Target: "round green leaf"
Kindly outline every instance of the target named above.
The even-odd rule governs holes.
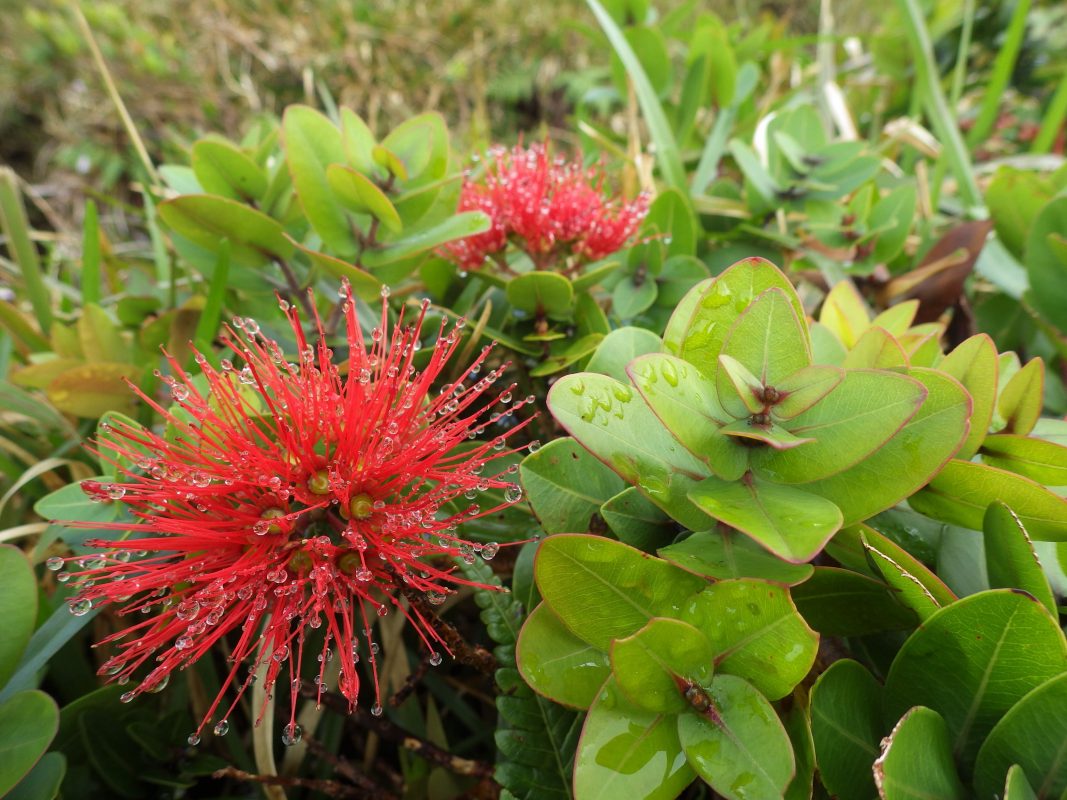
[[[628,320],[642,313],[652,306],[657,296],[657,283],[646,276],[639,284],[629,277],[624,278],[616,284],[612,294],[612,309],[617,317],[623,320]]]
[[[191,165],[197,180],[204,191],[237,200],[254,201],[266,194],[268,186],[267,176],[263,169],[244,153],[229,142],[208,137],[193,144],[191,152]]]
[[[278,222],[257,210],[234,200],[211,195],[186,195],[161,202],[157,212],[166,225],[195,244],[217,254],[224,240],[228,241],[232,260],[251,267],[261,266],[276,258],[285,260],[292,256],[294,248]]]
[[[543,600],[570,630],[581,639],[606,652],[613,639],[628,636],[645,625],[651,617],[666,616],[678,617],[687,601],[705,585],[704,581],[666,562],[618,542],[597,536],[561,534],[547,538],[538,550],[535,565],[535,575]]]
[[[793,588],[791,594],[798,609],[809,625],[821,634],[836,636],[856,636],[891,630],[908,630],[917,626],[918,618],[913,611],[897,602],[889,587],[882,582],[850,570],[831,567],[816,567],[811,578]]]
[[[37,689],[16,693],[0,706],[0,796],[4,796],[28,774],[44,753],[55,736],[59,723],[59,711],[53,699]]]
[[[998,367],[996,346],[987,334],[978,334],[961,343],[938,364],[938,369],[957,379],[970,395],[973,402],[970,430],[957,455],[962,459],[968,459],[975,454],[986,437],[992,417],[997,393],[997,381]]]
[[[1042,439],[1011,434],[996,434],[987,437],[982,444],[981,451],[983,462],[995,467],[1016,473],[1048,486],[1067,486],[1067,447]]]
[[[627,380],[626,368],[629,363],[640,356],[658,352],[662,346],[660,338],[654,333],[643,328],[624,327],[613,331],[602,340],[586,367],[587,371],[605,374],[623,381]]]
[[[705,713],[694,709],[677,716],[678,738],[692,767],[719,795],[730,800],[761,800],[781,797],[795,773],[795,758],[788,735],[767,699],[741,678],[729,675],[715,675],[705,692],[712,705]]]
[[[736,263],[716,277],[699,283],[682,299],[667,325],[664,334],[664,344],[667,351],[693,364],[707,375],[714,375],[724,339],[731,326],[754,298],[773,286],[782,289],[789,298],[798,319],[805,319],[804,309],[790,281],[772,263],[760,258],[749,258]]]
[[[808,483],[840,473],[872,454],[894,436],[917,412],[928,393],[920,381],[895,373],[871,370],[849,370],[837,386],[817,403],[791,419],[785,426],[794,436],[816,440],[793,449],[781,450],[762,448],[754,450],[751,455],[752,468],[756,475],[784,483]]]
[[[873,768],[880,795],[885,800],[922,800],[933,797],[945,800],[960,800],[967,796],[957,773],[953,757],[951,737],[944,720],[936,711],[921,706],[913,708],[901,719],[885,742],[883,751]]]
[[[586,718],[577,750],[574,774],[574,800],[674,800],[695,777],[682,751],[674,715],[654,714],[632,707],[621,693],[612,677],[607,680]]]
[[[924,384],[928,393],[920,408],[904,427],[873,453],[848,470],[804,485],[805,489],[833,501],[841,510],[846,525],[862,521],[908,497],[927,482],[957,450],[967,434],[967,422],[971,408],[970,398],[957,381],[935,370],[913,368],[907,374]]]
[[[571,438],[562,438],[554,441],[524,458],[520,465],[520,478],[531,507],[546,533],[581,533],[589,530],[591,520],[603,504],[621,492],[625,485],[619,477]]]
[[[665,618],[653,618],[642,628],[629,637],[617,639],[612,643],[610,653],[612,671],[618,686],[631,702],[645,711],[678,713],[687,706],[684,686],[694,683],[707,685],[713,670],[713,646],[700,631],[681,620]]]
[[[402,230],[403,224],[397,210],[382,190],[372,181],[361,173],[345,165],[331,164],[326,169],[326,176],[328,184],[342,204],[355,213],[373,215],[388,231],[397,232]]]
[[[547,314],[555,317],[566,316],[570,311],[574,293],[571,283],[564,276],[550,272],[536,271],[520,275],[508,282],[506,290],[508,301],[513,307],[529,314]]]
[[[863,666],[849,659],[841,659],[834,662],[816,681],[811,693],[811,727],[818,767],[823,786],[835,797],[845,800],[868,800],[876,794],[872,767],[879,754],[879,743],[884,732],[881,716],[882,699],[880,685]]]
[[[659,556],[695,574],[719,580],[733,578],[758,578],[790,586],[802,583],[812,575],[813,567],[809,564],[795,564],[782,560],[747,537],[739,535],[729,530],[696,532],[681,542],[659,549]]]
[[[24,553],[13,545],[1,544],[0,549],[0,617],[3,621],[3,634],[0,638],[0,687],[6,684],[13,674],[33,632],[36,621],[38,600],[36,581],[33,570]]]
[[[656,353],[643,356],[633,361],[627,370],[636,387],[659,420],[688,451],[705,462],[723,480],[738,480],[745,471],[748,461],[747,451],[722,433],[721,428],[732,419],[720,404],[714,380],[682,359],[666,354]]]
[[[631,386],[608,377],[591,373],[566,375],[555,383],[549,393],[547,403],[554,417],[575,439],[668,514],[692,530],[707,529],[711,522],[685,498],[694,483],[708,474],[707,467],[682,446],[666,429]]]
[[[715,652],[715,670],[744,678],[772,701],[787,696],[811,669],[818,647],[819,636],[808,627],[791,600],[788,590],[777,584],[753,579],[730,579],[716,582],[691,599],[683,609],[681,618],[694,626],[708,638]]]
[[[992,502],[1003,501],[1014,509],[1032,538],[1041,541],[1067,541],[1067,499],[1058,496],[1039,484],[1022,476],[987,465],[952,459],[924,489],[909,498],[909,503],[914,510],[940,520],[976,530],[981,530],[986,509]]]
[[[1067,790],[1067,671],[1031,691],[1010,709],[990,732],[978,753],[974,778],[976,791],[980,797],[991,797],[998,793],[1012,764],[1019,764],[1030,785],[1035,786],[1040,797],[1062,797]]]
[[[650,552],[674,539],[677,534],[677,524],[655,505],[648,500],[634,487],[628,487],[610,500],[602,505],[599,512],[604,521],[619,540],[640,550]]]
[[[33,768],[5,798],[5,800],[53,800],[57,797],[66,773],[67,763],[65,756],[61,753],[54,752],[44,754]]]
[[[283,116],[282,129],[287,164],[298,199],[308,221],[321,238],[326,247],[338,256],[352,256],[358,251],[359,246],[345,213],[330,187],[326,175],[326,169],[331,164],[342,164],[346,162],[346,154],[341,132],[327,117],[311,107],[300,105],[288,106]]]
[[[1055,619],[1058,613],[1055,598],[1023,523],[1015,513],[1005,503],[995,502],[988,507],[985,515],[983,525],[987,573],[990,588],[1017,588],[1028,592],[1046,607]]]
[[[688,494],[695,505],[710,516],[744,533],[782,559],[794,563],[802,563],[814,557],[842,524],[841,511],[830,501],[796,487],[758,480],[724,481],[711,476],[696,485]]]
[[[948,724],[955,759],[969,773],[980,745],[994,725],[1013,704],[1038,685],[1067,671],[1067,641],[1046,609],[1029,595],[1008,590],[993,590],[969,596],[935,613],[907,640],[895,658],[886,681],[886,709],[890,718],[898,717],[913,706],[924,705],[940,713]]]
[[[540,603],[528,617],[521,630],[517,644],[516,657],[519,670],[525,680],[535,691],[562,705],[585,709],[593,703],[599,690],[611,671],[606,653],[579,639],[567,629],[546,604]]]
[[[812,358],[807,326],[802,323],[793,306],[791,294],[773,286],[758,296],[732,325],[724,340],[720,354],[735,359],[753,374],[761,386],[774,386],[800,370],[811,365]],[[726,387],[722,383],[725,375],[716,380],[720,396],[725,395]]]
[[[1067,228],[1067,197],[1058,197],[1047,203],[1038,214],[1030,228],[1026,243],[1024,262],[1028,269],[1032,291],[1031,298],[1034,305],[1048,321],[1054,324],[1061,330],[1067,330],[1067,261],[1061,248],[1056,247],[1056,236],[1061,240]]]

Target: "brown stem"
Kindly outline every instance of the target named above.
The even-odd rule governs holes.
[[[397,796],[385,790],[364,774],[349,760],[330,751],[318,740],[305,734],[303,738],[309,753],[316,758],[327,762],[333,767],[337,774],[345,778],[357,787],[367,793],[368,797],[379,798],[383,800],[396,800]]]
[[[290,265],[283,259],[274,259],[275,263],[278,265],[284,276],[293,301],[299,303],[309,320],[315,317],[314,311],[306,294],[301,290],[297,278]]]
[[[391,707],[399,707],[412,693],[427,672],[429,667],[428,661],[424,658],[412,672],[408,676],[405,681],[403,686],[390,698],[389,703]]]
[[[473,667],[484,674],[492,676],[499,666],[495,657],[483,647],[467,643],[456,628],[438,617],[423,594],[417,590],[405,584],[402,588],[402,592],[409,602],[444,641],[448,649],[459,662]]]
[[[247,782],[286,787],[302,787],[316,791],[333,798],[354,798],[358,800],[369,800],[383,796],[379,794],[369,794],[362,790],[336,781],[267,775],[260,775],[246,772],[235,767],[229,766],[212,773],[214,778],[231,778]]]
[[[355,723],[433,764],[440,766],[456,774],[480,777],[490,777],[493,772],[493,766],[486,763],[456,756],[430,742],[415,736],[383,717],[376,717],[358,705],[350,714],[348,700],[336,692],[319,692],[319,687],[303,681],[300,692],[306,697],[315,699],[327,708],[347,716]]]

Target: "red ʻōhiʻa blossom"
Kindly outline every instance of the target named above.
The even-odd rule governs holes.
[[[459,203],[459,211],[481,210],[491,218],[491,227],[485,232],[446,244],[441,249],[441,254],[464,269],[478,269],[488,257],[504,251],[509,241],[526,252],[538,269],[571,268],[606,257],[624,247],[637,230],[648,211],[648,198],[643,195],[628,203],[605,195],[603,173],[599,169],[553,157],[546,144],[535,144],[529,148],[497,149],[491,151],[482,182],[465,179]]]
[[[138,533],[136,541],[92,541],[99,553],[78,559],[82,569],[70,575],[82,584],[70,603],[75,615],[112,602],[138,621],[103,641],[116,649],[100,671],[123,684],[141,674],[140,683],[122,696],[123,701],[163,687],[175,669],[185,668],[216,646],[225,648],[233,666],[191,741],[216,717],[216,733],[229,729],[227,718],[257,672],[269,693],[285,669],[295,684],[314,637],[322,691],[328,662],[339,668],[338,689],[355,706],[363,667],[374,679],[374,713],[381,714],[376,652],[371,633],[373,620],[394,610],[410,620],[436,665],[447,646],[419,609],[401,600],[404,592],[421,592],[432,605],[442,602],[455,584],[470,584],[449,565],[449,557],[492,558],[498,545],[467,542],[456,531],[462,522],[492,514],[522,499],[519,487],[492,463],[514,451],[504,441],[529,419],[490,439],[489,427],[503,428],[531,398],[511,402],[514,386],[492,390],[504,367],[480,374],[488,346],[454,382],[433,391],[460,342],[459,321],[450,330],[443,322],[431,355],[421,371],[415,365],[427,302],[413,325],[389,327],[385,301],[380,324],[365,340],[353,303],[345,300],[348,350],[347,373],[334,364],[319,319],[317,341],[307,341],[295,312],[282,302],[300,349],[299,363],[287,363],[279,344],[263,337],[253,319],[236,319],[226,341],[244,366],[224,360],[218,370],[196,354],[208,390],[202,390],[172,357],[167,381],[178,409],[167,410],[139,391],[171,429],[165,437],[128,424],[114,423],[101,446],[133,464],[115,484],[84,481],[83,488],[95,500],[123,503],[137,521],[107,526]],[[283,741],[299,740],[294,690]],[[475,500],[488,489],[503,490],[503,500],[482,508]],[[218,713],[229,688],[238,696]],[[65,559],[50,559],[49,568],[60,569]]]

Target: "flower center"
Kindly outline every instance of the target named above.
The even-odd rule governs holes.
[[[330,489],[329,473],[325,470],[319,470],[310,477],[307,482],[307,488],[312,494],[319,495],[325,495],[329,493]]]
[[[366,493],[359,493],[352,498],[349,504],[349,510],[353,519],[360,520],[368,519],[372,514],[373,510],[373,499]]]

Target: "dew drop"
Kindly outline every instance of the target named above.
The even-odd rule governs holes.
[[[92,602],[88,599],[81,599],[70,603],[69,608],[70,612],[75,616],[83,616],[91,610],[92,606]]]
[[[214,727],[214,734],[217,736],[224,736],[228,733],[230,725],[227,719],[221,719]]]
[[[47,559],[45,563],[48,570],[55,571],[62,569],[65,563],[65,559],[58,556],[54,556]]]
[[[281,739],[284,746],[293,746],[300,742],[302,738],[302,728],[298,725],[294,723],[289,723],[284,727]]]

